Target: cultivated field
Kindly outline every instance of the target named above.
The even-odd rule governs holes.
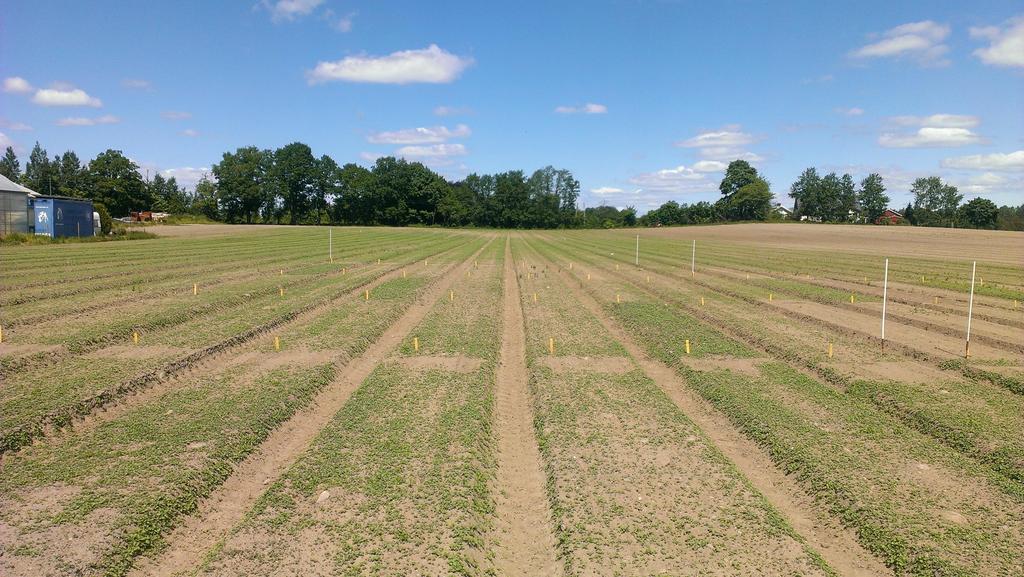
[[[645,230],[520,232],[353,228],[327,228],[199,226],[165,227],[154,241],[0,247],[0,575],[554,575],[577,576],[718,575],[1023,575],[1024,553],[1024,234],[917,228],[808,225],[737,225]],[[973,260],[977,260],[969,359],[964,354]],[[885,341],[880,340],[884,258],[889,257]]]

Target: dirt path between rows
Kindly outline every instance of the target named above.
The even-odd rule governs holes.
[[[644,373],[662,389],[683,413],[699,427],[715,445],[808,543],[817,552],[841,575],[855,577],[875,577],[881,575],[889,575],[893,572],[859,544],[852,532],[843,527],[835,520],[820,513],[812,500],[795,482],[779,471],[771,460],[756,444],[734,428],[725,416],[685,385],[681,377],[670,367],[649,357],[618,324],[614,323],[596,300],[570,278],[565,282],[577,299],[627,351],[637,361]],[[567,272],[554,266],[562,275]],[[543,260],[538,253],[536,259]]]
[[[525,356],[525,334],[519,287],[508,238],[505,249],[504,292],[502,321],[503,331],[500,359],[496,377],[495,400],[495,431],[497,439],[497,470],[493,485],[496,521],[492,539],[495,543],[494,564],[498,574],[506,577],[543,575],[554,576],[562,574],[562,564],[557,560],[556,548],[557,544],[551,524],[551,513],[545,487],[546,479],[533,427],[533,419],[528,387],[528,373]]]
[[[321,391],[313,402],[273,431],[259,448],[237,466],[231,476],[201,504],[197,513],[186,520],[167,537],[168,547],[155,559],[140,559],[130,576],[169,576],[189,571],[201,563],[206,552],[223,538],[244,516],[267,487],[287,470],[380,362],[388,358],[393,350],[426,315],[438,299],[471,267],[474,260],[494,240],[493,236],[490,241],[460,264],[448,270],[393,324],[360,356],[339,368],[334,381]]]

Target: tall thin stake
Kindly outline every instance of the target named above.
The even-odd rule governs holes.
[[[695,238],[692,242],[691,263],[691,276],[695,276],[695,247],[696,243]]]
[[[885,339],[885,323],[887,303],[887,283],[889,259],[886,257],[885,264],[885,268],[883,286],[883,301],[882,306],[881,329],[882,348],[884,349]]]
[[[333,264],[333,229],[329,227],[329,261]]]
[[[973,301],[975,284],[976,266],[976,261],[974,261],[972,265],[972,278],[969,302],[968,318],[967,322],[966,337],[965,358],[969,358],[970,354],[970,337],[973,306]]]
[[[638,266],[639,264],[639,235],[636,235],[636,248],[635,265]]]

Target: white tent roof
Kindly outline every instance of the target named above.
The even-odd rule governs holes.
[[[3,175],[0,175],[0,191],[17,192],[25,193],[31,196],[38,196],[37,193],[12,181]]]

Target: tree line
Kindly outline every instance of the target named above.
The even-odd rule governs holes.
[[[548,166],[528,174],[520,169],[496,174],[473,174],[453,183],[422,164],[392,157],[378,158],[370,169],[353,163],[340,165],[328,155],[315,156],[309,146],[298,141],[274,150],[248,146],[225,153],[191,191],[158,173],[144,179],[137,164],[117,150],[106,150],[84,165],[72,150],[50,157],[37,141],[23,170],[11,146],[0,160],[0,173],[40,193],[92,199],[118,217],[139,209],[201,215],[213,220],[234,223],[255,223],[459,226],[510,228],[597,228],[656,226],[793,219],[820,222],[875,223],[891,203],[881,175],[872,173],[858,183],[848,174],[819,174],[816,168],[807,168],[789,188],[794,210],[788,211],[773,203],[771,184],[745,160],[731,161],[719,186],[721,197],[715,202],[679,203],[672,200],[638,218],[636,209],[602,206],[579,209],[580,184],[569,170]],[[1024,207],[998,207],[988,199],[976,198],[965,204],[957,188],[936,177],[918,178],[910,188],[914,198],[902,212],[904,224],[1024,230]]]
[[[730,163],[719,188],[722,196],[715,204],[704,201],[689,205],[670,201],[640,218],[640,225],[655,226],[739,221],[798,220],[838,223],[890,223],[888,219],[878,220],[889,207],[890,200],[881,175],[872,172],[858,184],[850,174],[837,175],[834,171],[821,176],[815,167],[807,168],[790,187],[789,197],[793,199],[792,211],[773,204],[769,185],[747,161],[737,160]],[[978,197],[962,205],[964,195],[955,187],[934,176],[915,179],[910,190],[913,198],[901,212],[897,224],[989,229],[1024,230],[1024,205],[998,207],[991,200]]]

